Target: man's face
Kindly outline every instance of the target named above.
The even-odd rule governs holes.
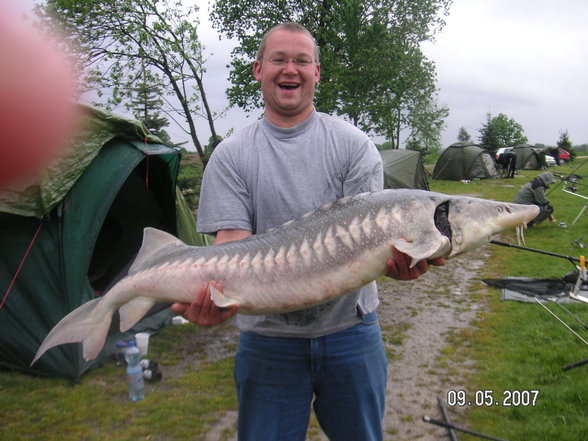
[[[263,60],[254,62],[254,78],[261,83],[261,87],[265,102],[265,114],[269,121],[279,126],[286,127],[298,124],[306,119],[314,109],[313,104],[314,91],[320,77],[320,66],[315,62],[313,42],[308,34],[283,30],[277,30],[268,35]]]

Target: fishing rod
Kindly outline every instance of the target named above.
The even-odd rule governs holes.
[[[576,262],[580,263],[582,258],[578,258],[571,256],[565,255],[537,249],[511,244],[507,242],[504,242],[496,240],[489,240],[491,244],[519,249],[551,256],[554,257],[562,258],[566,259],[571,262]]]
[[[587,359],[567,365],[562,367],[562,370],[565,371],[587,364],[588,364],[588,359]]]
[[[437,399],[438,403],[444,419],[444,422],[450,425],[452,425],[452,421],[451,421],[447,407],[442,397],[438,396]],[[452,428],[448,428],[448,434],[451,440],[452,441],[459,441],[457,437],[456,431]]]
[[[579,317],[573,313],[562,304],[556,301],[557,300],[547,299],[549,301],[556,304],[557,305],[566,312],[577,322],[586,330],[588,330],[588,324]]]
[[[561,175],[554,173],[554,175],[560,179],[560,182],[559,182],[546,193],[546,196],[549,196],[549,194],[557,189],[562,182],[569,181],[570,176],[576,175],[575,174],[576,170],[577,170],[585,164],[588,160],[588,159],[586,159],[580,164],[575,167],[572,171],[572,172],[567,175],[567,177],[562,177]]]
[[[572,333],[585,344],[588,345],[588,341],[587,341],[583,338],[576,332],[566,323],[559,317],[542,303],[536,295],[533,299],[546,310],[555,318],[562,324]]]
[[[425,422],[449,429],[460,431],[471,435],[495,441],[505,441],[503,439],[484,434],[467,429],[463,428],[434,419],[424,415],[423,420]]]
[[[578,294],[584,281],[586,280],[586,265],[584,256],[577,258],[570,256],[535,249],[512,244],[495,240],[491,240],[490,243],[497,245],[525,250],[551,256],[566,259],[572,263],[577,262],[580,264],[578,277],[573,290],[567,294],[568,296],[573,299],[586,303],[588,303],[588,299]],[[585,344],[588,345],[588,342],[572,329],[566,323],[547,307],[535,296],[534,300],[545,309],[571,332]],[[588,359],[564,366],[562,370],[566,371],[573,368],[588,364]],[[553,302],[556,303],[583,325],[585,329],[587,328],[586,324],[581,320],[570,312],[567,308],[557,302]]]
[[[588,342],[583,338],[576,332],[566,323],[552,311],[546,306],[535,296],[535,301],[551,314],[555,318],[562,324],[572,333],[585,344],[588,345]],[[562,367],[562,370],[565,371],[588,364],[588,359],[569,364]]]
[[[583,285],[588,281],[586,270],[585,256],[580,256],[580,258],[536,249],[512,244],[505,242],[495,240],[491,240],[490,243],[492,244],[529,251],[560,258],[564,258],[572,263],[578,271],[578,276],[574,287],[572,291],[568,293],[568,296],[573,299],[586,303],[588,303],[588,297],[585,297],[579,294]],[[578,261],[579,267],[573,263]]]

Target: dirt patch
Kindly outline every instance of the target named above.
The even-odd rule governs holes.
[[[446,402],[448,390],[463,387],[463,372],[471,368],[471,362],[463,359],[456,360],[451,357],[452,350],[449,338],[471,324],[481,306],[472,297],[473,285],[484,263],[484,255],[478,251],[477,257],[472,259],[472,254],[449,261],[446,266],[432,269],[418,280],[409,282],[385,281],[379,284],[381,303],[379,313],[383,339],[389,354],[387,405],[385,421],[385,440],[435,441],[447,439],[447,430],[422,422],[424,415],[443,420],[436,397],[442,397]],[[235,411],[219,416],[218,422],[208,433],[205,441],[236,441],[235,426],[237,417]],[[309,432],[308,441],[327,441],[326,436],[312,422],[312,428]],[[454,423],[459,421],[459,409],[451,408],[450,412]]]
[[[447,430],[422,422],[424,415],[443,420],[436,397],[441,397],[446,401],[448,390],[463,387],[464,383],[462,375],[465,370],[471,369],[472,361],[452,358],[453,349],[449,341],[450,337],[471,324],[481,306],[471,296],[472,285],[484,263],[483,259],[474,259],[470,255],[449,261],[445,267],[434,268],[417,281],[409,282],[389,282],[379,285],[382,303],[379,310],[383,338],[389,350],[393,355],[389,363],[389,375],[385,439],[430,441],[447,439]],[[457,421],[454,407],[450,411],[453,422]],[[399,328],[403,334],[398,335]]]

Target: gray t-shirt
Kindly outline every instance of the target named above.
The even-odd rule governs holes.
[[[282,130],[263,119],[236,133],[219,144],[211,157],[204,174],[198,214],[198,232],[213,233],[223,229],[238,229],[261,233],[345,196],[350,196],[364,192],[381,190],[383,186],[383,175],[381,158],[372,141],[361,131],[343,120],[315,111],[305,122],[292,128]],[[262,316],[237,315],[235,322],[240,329],[266,335],[314,338],[342,330],[359,323],[364,315],[375,310],[378,304],[376,285],[372,282],[364,287],[330,303],[291,313]]]

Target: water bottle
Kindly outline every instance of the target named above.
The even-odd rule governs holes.
[[[141,355],[139,349],[135,346],[135,342],[131,341],[125,355],[125,359],[127,363],[126,373],[127,375],[128,388],[129,398],[133,401],[137,401],[144,398],[144,390],[143,369],[141,365]]]

